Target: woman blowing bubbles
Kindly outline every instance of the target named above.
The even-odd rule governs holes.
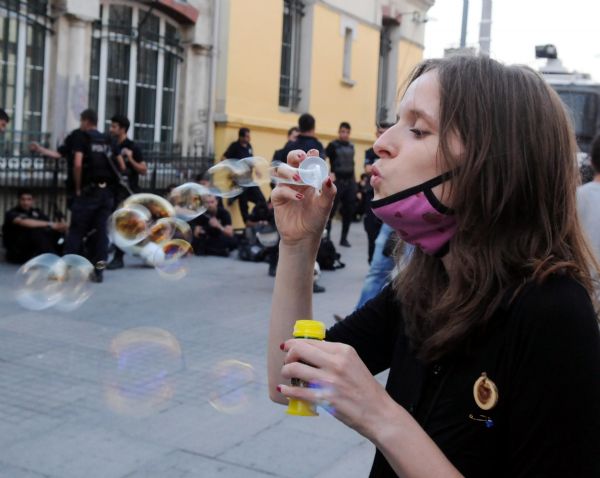
[[[385,132],[374,145],[380,159],[373,168],[374,212],[417,249],[397,280],[359,310],[328,330],[325,342],[289,339],[295,320],[313,317],[311,299],[313,264],[336,189],[328,179],[320,196],[311,189],[279,184],[272,196],[281,243],[272,309],[268,355],[270,396],[282,404],[290,398],[330,402],[337,418],[372,441],[378,449],[370,476],[437,477],[585,477],[600,476],[600,340],[597,319],[590,297],[593,287],[591,276],[599,267],[582,235],[576,213],[577,176],[574,135],[558,96],[529,68],[504,66],[488,58],[457,57],[423,62],[415,71],[399,106],[397,124]],[[320,385],[320,389],[289,386],[291,376]],[[308,155],[294,150],[287,159],[295,167]],[[385,390],[372,376],[390,368]]]

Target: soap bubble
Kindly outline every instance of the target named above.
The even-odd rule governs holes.
[[[81,256],[72,254],[69,254],[62,257],[62,261],[65,265],[63,280],[63,291],[61,299],[56,305],[56,308],[63,311],[71,311],[80,307],[91,295],[91,285],[89,279],[94,270],[94,266],[86,259]]]
[[[199,184],[190,182],[177,187],[172,190],[169,197],[170,202],[174,205],[176,216],[186,221],[189,221],[202,214],[206,211],[203,201],[203,196],[211,193],[208,188]]]
[[[126,248],[140,242],[146,238],[148,234],[148,223],[151,217],[150,211],[146,208],[138,204],[132,203],[117,210],[112,214],[108,224],[109,236],[113,243],[121,248]]]
[[[238,161],[249,169],[244,170],[244,174],[241,174],[237,179],[237,183],[239,186],[246,187],[260,186],[264,184],[268,184],[270,181],[269,167],[270,168],[269,162],[265,158],[259,157],[246,157]]]
[[[232,414],[238,413],[242,411],[248,406],[250,399],[248,392],[250,387],[255,383],[255,372],[252,365],[236,360],[230,359],[218,363],[213,369],[211,375],[212,390],[209,401],[210,405],[218,411],[223,413]]]
[[[208,170],[210,177],[210,182],[211,186],[209,189],[211,194],[225,198],[230,198],[235,197],[242,193],[243,189],[238,182],[240,179],[245,177],[248,182],[251,175],[250,166],[237,160],[231,159],[225,159],[215,165]]]
[[[146,193],[138,193],[140,194],[135,194],[127,198],[123,203],[123,207],[126,207],[134,205],[138,205],[144,207],[150,212],[152,219],[156,220],[165,217],[170,217],[175,216],[175,210],[172,204],[164,198],[154,194]]]
[[[163,277],[172,280],[178,280],[186,276],[189,270],[186,258],[193,254],[193,250],[190,244],[186,241],[179,239],[173,239],[162,244],[160,248],[156,250],[154,254],[153,263],[158,273]]]
[[[178,218],[171,218],[171,222],[174,228],[173,239],[180,239],[185,241],[191,244],[193,235],[190,225],[185,221]]]
[[[18,303],[26,309],[38,311],[53,307],[66,311],[74,310],[84,303],[91,295],[89,280],[90,275],[95,267],[86,259],[76,255],[67,255],[61,258],[53,254],[43,254],[33,258],[20,267],[17,273],[17,291],[16,298]]]
[[[160,244],[169,240],[174,237],[175,231],[175,226],[173,218],[168,217],[166,218],[162,218],[160,219],[150,226],[148,236],[148,241],[158,244]]]
[[[155,413],[173,397],[175,392],[175,374],[183,369],[182,350],[176,338],[170,333],[162,329],[153,327],[139,327],[122,332],[111,341],[109,351],[113,360],[104,385],[106,404],[118,414],[141,417]]]
[[[59,257],[53,254],[43,254],[33,258],[20,267],[17,273],[17,300],[20,305],[29,310],[42,310],[54,306],[60,301],[63,291],[62,277],[64,273],[64,264]]]

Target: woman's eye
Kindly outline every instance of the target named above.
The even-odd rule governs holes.
[[[427,133],[424,131],[420,129],[416,128],[410,128],[410,130],[417,138],[421,138],[425,136]]]

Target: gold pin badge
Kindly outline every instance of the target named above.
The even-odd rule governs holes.
[[[476,381],[473,388],[473,393],[476,404],[483,410],[490,410],[497,404],[499,397],[498,389],[493,381],[488,378],[486,373],[484,371]]]

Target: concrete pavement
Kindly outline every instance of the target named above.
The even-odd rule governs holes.
[[[245,263],[233,258],[191,258],[189,274],[181,281],[170,281],[126,255],[127,269],[106,272],[104,284],[93,284],[93,296],[79,309],[69,313],[50,309],[36,313],[22,308],[15,302],[15,267],[0,264],[0,478],[88,478],[279,477],[300,478],[367,477],[374,451],[372,445],[323,411],[318,419],[286,416],[284,408],[268,401],[265,358],[268,321],[273,279],[267,276],[267,263]],[[366,236],[361,224],[353,224],[350,235],[351,249],[339,248],[347,268],[322,274],[321,283],[328,291],[315,296],[315,317],[331,326],[334,314],[348,314],[355,305],[367,267]],[[339,224],[334,225],[334,239],[339,239]]]

